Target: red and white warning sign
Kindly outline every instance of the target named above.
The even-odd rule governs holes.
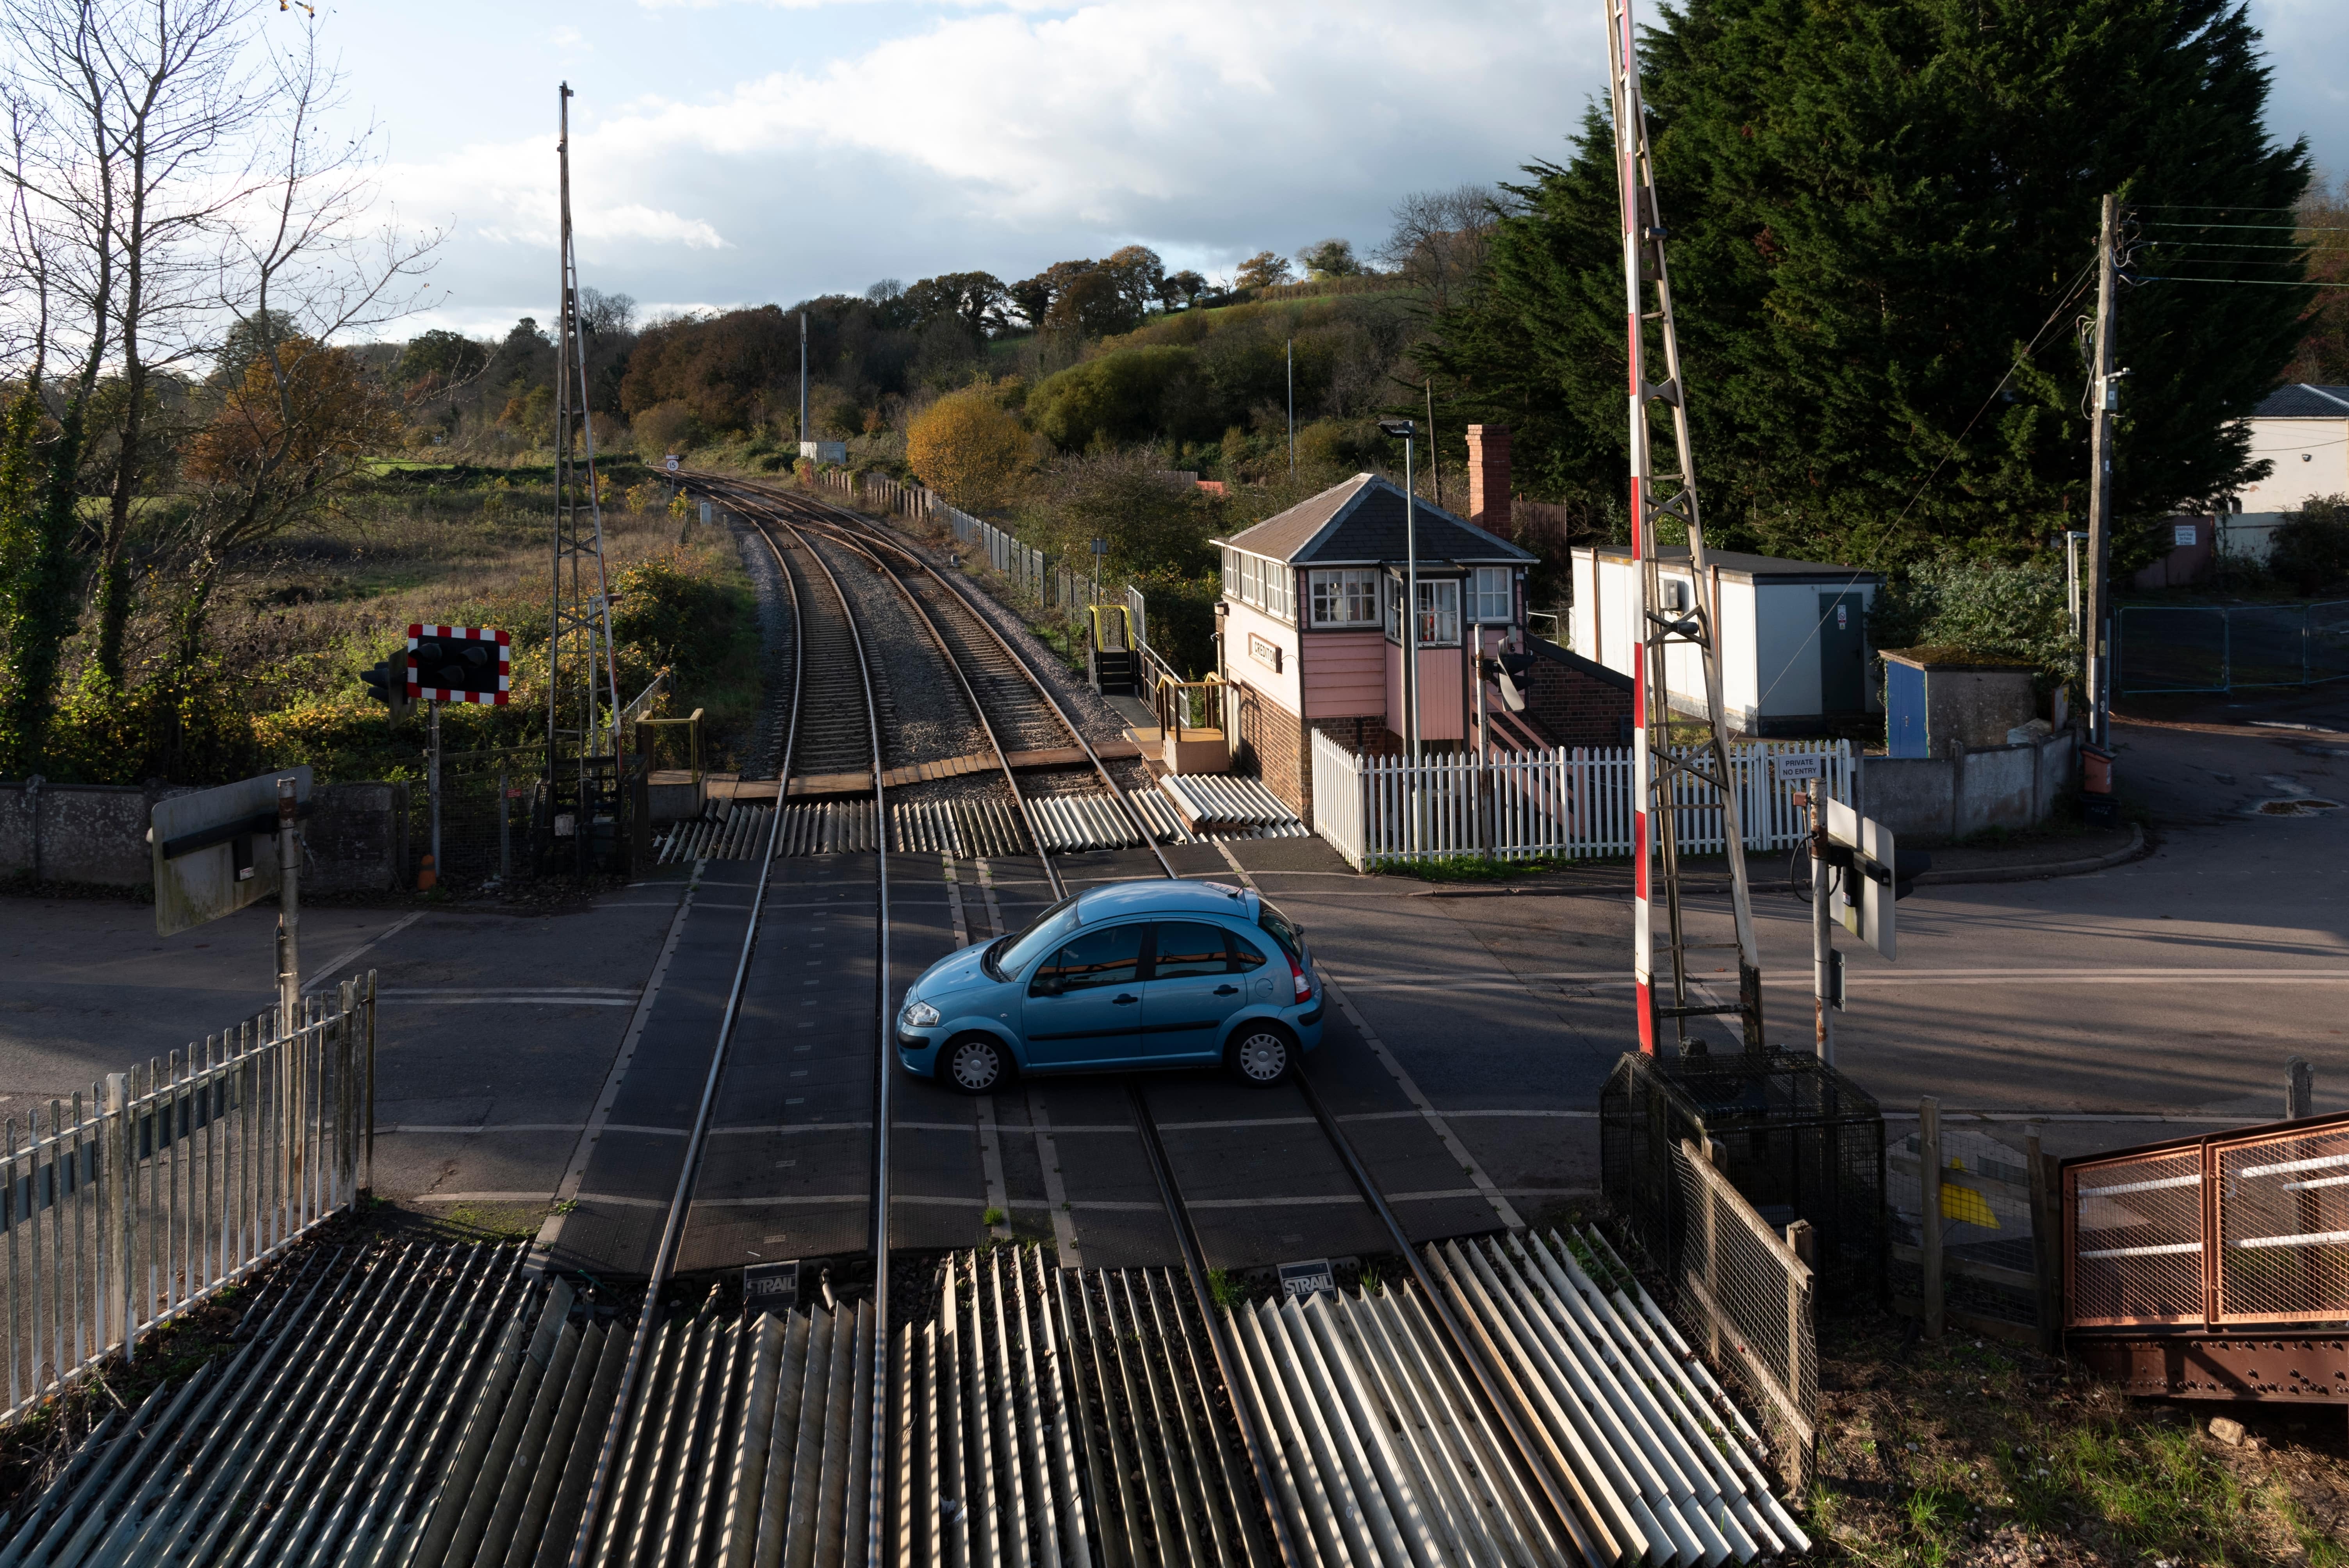
[[[491,628],[411,624],[409,631],[407,684],[411,700],[507,706],[511,683],[510,633]]]

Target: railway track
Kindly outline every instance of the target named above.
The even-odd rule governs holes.
[[[1755,1436],[1597,1234],[1423,1248],[1413,1243],[1360,1153],[1300,1069],[1293,1088],[1407,1274],[1386,1287],[1226,1309],[1144,1078],[1123,1083],[1134,1133],[1181,1258],[1180,1271],[1053,1268],[1025,1248],[892,1261],[891,810],[870,632],[840,573],[870,568],[895,583],[992,752],[1043,882],[1057,900],[1071,886],[1009,751],[1039,738],[1072,744],[1101,808],[1122,814],[1158,876],[1180,875],[1140,808],[1037,674],[952,579],[866,521],[814,503],[702,481],[746,516],[778,558],[796,628],[781,782],[863,770],[874,904],[874,1030],[868,1047],[870,1130],[863,1233],[869,1284],[835,1294],[827,1276],[806,1277],[791,1311],[734,1311],[730,1289],[673,1278],[697,1205],[776,880],[785,813],[767,815],[750,913],[635,1321],[589,1309],[563,1277],[530,1278],[505,1260],[391,1249],[280,1289],[250,1351],[221,1377],[169,1387],[94,1438],[60,1488],[104,1507],[37,1510],[0,1563],[302,1561],[519,1568],[714,1565],[1173,1568],[1651,1562],[1692,1567],[1806,1545],[1745,1450]]]

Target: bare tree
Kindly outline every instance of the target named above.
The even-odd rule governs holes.
[[[1450,190],[1414,192],[1402,198],[1392,211],[1395,226],[1390,238],[1374,254],[1379,262],[1430,293],[1432,304],[1439,310],[1447,306],[1482,273],[1491,233],[1502,212],[1498,193],[1491,187],[1469,182]]]
[[[5,24],[17,60],[17,88],[37,113],[43,157],[26,179],[49,217],[73,242],[74,266],[61,273],[79,308],[83,354],[73,397],[87,412],[101,369],[111,365],[119,383],[107,401],[105,427],[90,438],[109,437],[107,514],[97,529],[95,559],[98,626],[93,655],[99,674],[119,684],[132,581],[127,553],[134,500],[156,453],[151,431],[156,375],[204,352],[214,237],[223,215],[249,194],[244,139],[268,99],[256,90],[245,58],[256,0],[15,0]]]
[[[323,131],[319,119],[342,103],[343,80],[318,53],[315,19],[303,17],[301,47],[276,53],[263,88],[257,172],[242,201],[223,210],[212,315],[242,346],[242,370],[218,376],[218,402],[187,454],[186,477],[192,486],[178,537],[186,580],[174,626],[177,659],[191,662],[221,573],[234,556],[274,535],[307,512],[397,431],[397,410],[339,340],[409,315],[422,304],[422,281],[443,234],[409,232],[393,219],[375,220],[375,136],[337,139]],[[624,318],[634,302],[598,301]]]

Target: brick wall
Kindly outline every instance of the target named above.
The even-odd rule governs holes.
[[[1244,683],[1239,683],[1239,749],[1234,766],[1254,770],[1268,790],[1310,822],[1312,800],[1312,732],[1319,730],[1347,749],[1370,754],[1392,754],[1400,745],[1384,728],[1383,716],[1321,717],[1304,721]]]
[[[1543,640],[1527,635],[1525,646],[1535,655],[1528,675],[1526,716],[1557,744],[1569,747],[1617,747],[1630,745],[1629,727],[1633,710],[1631,678]]]

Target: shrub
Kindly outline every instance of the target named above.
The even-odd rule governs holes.
[[[923,482],[954,505],[970,511],[992,510],[1003,504],[1014,478],[1028,465],[1030,440],[1016,418],[1000,407],[988,390],[975,387],[939,398],[912,422],[907,433],[907,458]]]
[[[621,572],[614,586],[619,601],[613,621],[613,636],[621,645],[638,645],[648,665],[670,665],[680,682],[707,678],[719,669],[732,645],[737,603],[719,583],[695,574],[681,553],[672,551]]]
[[[1869,638],[1878,649],[1932,645],[2030,662],[2048,683],[2078,679],[2080,647],[2070,633],[2065,571],[2062,559],[2052,552],[2038,552],[2011,564],[1951,552],[1909,566],[1881,593],[1869,619]]]
[[[637,414],[633,424],[638,453],[650,461],[668,452],[679,451],[696,443],[701,436],[699,423],[687,404],[675,398],[656,404]]]
[[[2311,595],[2325,593],[2349,581],[2349,494],[2312,498],[2296,511],[2286,514],[2273,531],[2269,571],[2301,593]]]

